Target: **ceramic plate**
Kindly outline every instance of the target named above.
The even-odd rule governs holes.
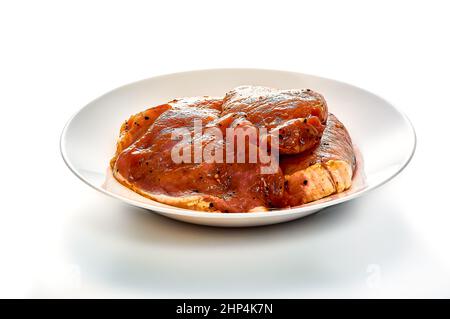
[[[141,207],[174,219],[203,225],[234,227],[268,225],[296,219],[314,213],[323,208],[350,200],[380,186],[394,177],[408,164],[414,152],[416,140],[414,130],[409,120],[399,111],[383,98],[357,87],[334,80],[293,72],[257,69],[213,69],[178,73],[154,77],[120,87],[98,98],[84,107],[71,118],[64,129],[61,138],[61,150],[64,160],[73,173],[86,183],[99,191],[135,206]],[[358,168],[354,178],[354,184],[349,191],[311,203],[293,208],[254,213],[215,214],[195,211],[168,206],[145,198],[125,188],[111,177],[108,163],[115,151],[115,145],[121,123],[131,115],[141,111],[152,105],[164,103],[177,97],[210,95],[219,96],[236,86],[245,84],[266,86],[285,89],[292,88],[309,88],[322,93],[327,101],[330,112],[335,114],[347,127],[357,151]]]

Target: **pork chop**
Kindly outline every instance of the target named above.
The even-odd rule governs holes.
[[[251,163],[223,163],[216,162],[210,163],[203,161],[196,163],[192,161],[179,163],[174,162],[172,155],[172,150],[180,141],[172,139],[177,129],[181,128],[189,131],[190,136],[194,135],[194,120],[202,121],[204,129],[214,127],[220,130],[239,127],[253,124],[240,117],[226,116],[221,118],[216,99],[204,97],[197,99],[182,99],[150,109],[133,117],[138,127],[148,126],[144,134],[138,129],[122,133],[118,146],[118,153],[111,163],[114,175],[116,179],[139,194],[170,205],[204,211],[227,212],[244,212],[258,210],[266,210],[282,198],[284,177],[279,169],[273,174],[261,174],[261,162]],[[224,143],[219,146],[225,154],[227,149],[224,141],[217,142],[207,134],[202,134],[198,142],[203,150],[209,143]],[[165,110],[154,120],[145,120],[145,116],[152,110]],[[134,142],[124,149],[127,143],[135,138]],[[189,146],[192,160],[193,148]],[[149,127],[145,121],[152,122]],[[197,141],[192,140],[193,144]]]
[[[333,115],[328,116],[326,103],[321,95],[310,90],[278,90],[261,87],[240,87],[228,92],[225,98],[199,97],[178,99],[151,108],[132,116],[122,125],[115,155],[110,163],[114,177],[122,184],[145,197],[174,206],[208,212],[251,212],[300,205],[350,188],[355,161],[351,139],[343,124]],[[272,174],[261,174],[261,161],[240,163],[214,162],[174,162],[171,152],[180,141],[173,138],[175,132],[183,127],[193,139],[189,143],[200,143],[202,151],[212,145],[227,154],[227,141],[217,141],[203,130],[201,137],[194,137],[194,120],[202,122],[203,129],[216,128],[225,133],[226,128],[234,130],[244,127],[267,128],[280,135],[280,163]],[[195,156],[193,149],[189,147],[191,158]]]

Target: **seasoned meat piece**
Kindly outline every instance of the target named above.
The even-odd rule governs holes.
[[[280,159],[280,165],[285,175],[285,189],[283,203],[284,206],[294,206],[314,201],[332,194],[341,192],[347,189],[351,186],[353,173],[355,169],[355,157],[351,139],[345,127],[334,115],[330,114],[326,128],[324,132],[319,146],[302,154],[285,156]]]
[[[274,130],[279,136],[279,150],[280,154],[297,154],[314,147],[319,142],[326,123],[328,111],[326,102],[320,94],[309,89],[297,90],[280,90],[271,88],[256,86],[240,86],[227,93],[224,99],[222,107],[223,110],[222,115],[240,112],[246,114],[246,118],[258,127],[265,127],[270,130]]]
[[[112,162],[114,176],[124,185],[145,196],[155,200],[175,206],[205,211],[238,212],[245,212],[255,210],[265,210],[282,198],[284,177],[279,169],[273,174],[261,174],[261,163],[223,163],[201,161],[197,163],[193,162],[195,155],[192,146],[197,144],[201,146],[202,152],[209,143],[219,143],[216,148],[222,150],[225,156],[227,149],[224,139],[218,142],[205,132],[198,138],[194,136],[194,120],[201,121],[204,129],[213,128],[222,131],[228,127],[235,128],[245,125],[254,125],[249,122],[244,123],[240,117],[220,118],[220,113],[217,109],[216,99],[203,98],[201,104],[197,99],[179,100],[169,103],[169,108],[158,117],[142,136],[138,137],[130,146],[118,154],[116,160]],[[176,163],[172,157],[172,151],[180,141],[172,138],[180,128],[188,131],[192,141],[189,146],[191,162]]]

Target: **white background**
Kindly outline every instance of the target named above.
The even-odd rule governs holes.
[[[0,1],[0,99],[2,143],[1,151],[0,254],[0,297],[450,297],[450,227],[448,155],[449,138],[450,9],[446,1],[248,1],[218,1]],[[65,166],[59,153],[59,137],[64,124],[74,112],[101,94],[126,83],[164,73],[219,67],[253,67],[288,70],[328,77],[360,86],[386,98],[407,114],[415,126],[418,138],[417,151],[410,165],[390,183],[366,196],[305,219],[282,225],[251,229],[227,230],[182,224],[133,208],[95,192],[77,179]]]

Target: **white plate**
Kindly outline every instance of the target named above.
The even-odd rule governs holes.
[[[132,205],[145,208],[171,218],[198,224],[233,227],[268,225],[296,219],[313,213],[323,208],[350,200],[383,184],[393,178],[408,164],[415,150],[416,139],[414,130],[409,120],[393,106],[383,99],[369,92],[351,85],[329,79],[293,72],[257,69],[213,69],[178,73],[154,77],[120,87],[98,98],[83,108],[71,118],[62,132],[61,141],[61,153],[68,167],[83,181],[99,191],[124,201]],[[108,177],[108,163],[114,152],[120,126],[130,115],[143,110],[149,106],[166,102],[176,97],[209,95],[220,96],[233,87],[244,84],[261,85],[279,88],[310,88],[323,94],[328,104],[330,112],[334,113],[346,126],[364,161],[363,171],[360,175],[365,175],[364,187],[359,186],[341,196],[336,196],[306,205],[294,208],[257,213],[214,214],[183,209],[161,204],[143,197],[127,189]]]

